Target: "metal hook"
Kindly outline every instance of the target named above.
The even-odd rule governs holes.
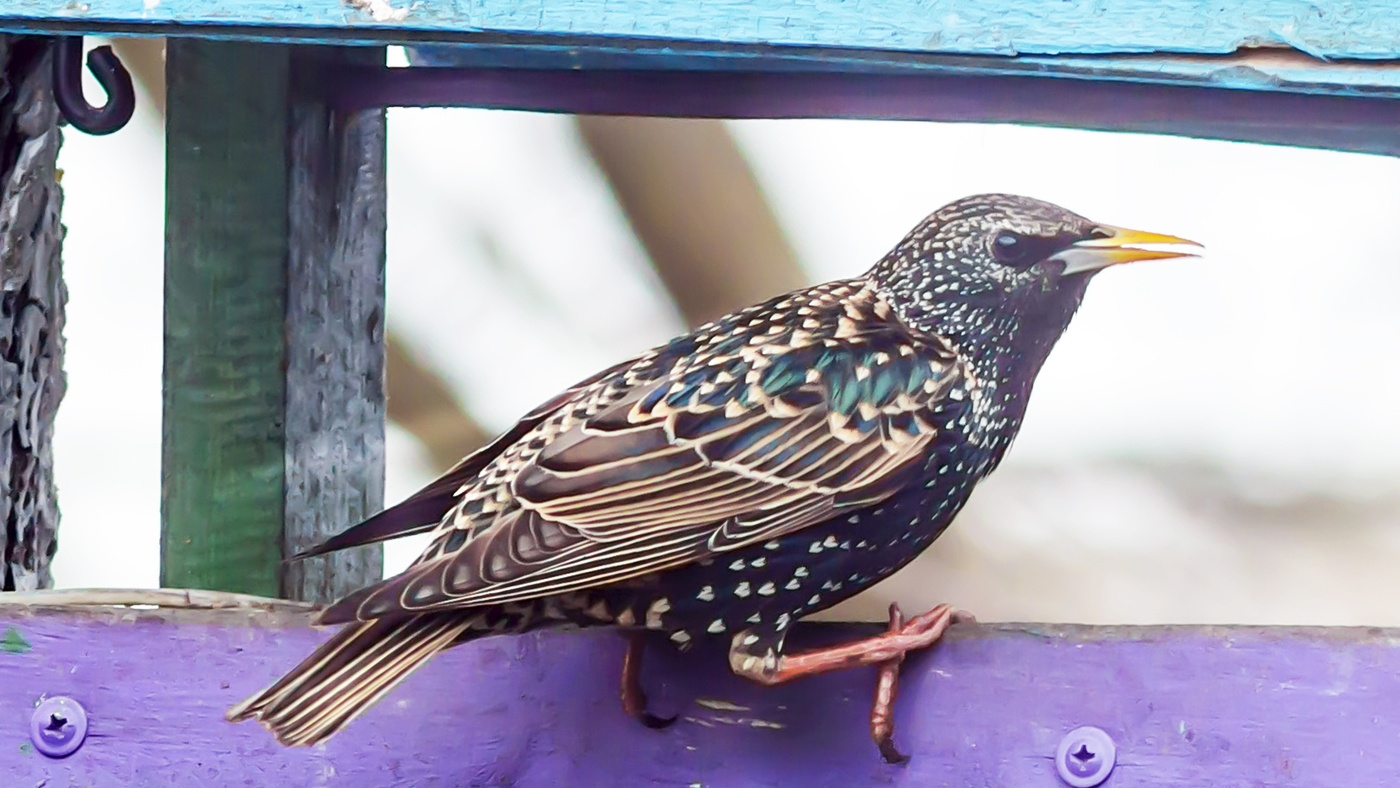
[[[97,47],[88,54],[87,66],[107,94],[107,101],[103,106],[95,107],[88,103],[83,93],[82,72],[83,36],[64,36],[57,39],[53,63],[54,96],[63,115],[74,128],[92,135],[106,135],[121,129],[133,116],[135,105],[135,93],[131,77],[110,46]]]

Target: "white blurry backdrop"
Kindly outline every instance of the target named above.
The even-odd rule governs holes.
[[[954,527],[918,563],[835,615],[879,618],[889,598],[917,608],[944,599],[990,620],[1400,624],[1400,364],[1400,258],[1393,230],[1400,215],[1400,162],[1380,157],[1232,143],[1022,127],[850,121],[744,121],[731,126],[813,281],[860,274],[930,210],[966,194],[1005,190],[1047,199],[1104,222],[1182,235],[1206,244],[1207,259],[1142,263],[1102,275],[1040,378],[1021,437],[1001,470],[981,488]],[[496,431],[564,385],[684,329],[602,178],[564,117],[474,110],[391,110],[389,140],[389,320],[450,382],[478,420]],[[63,520],[54,574],[60,587],[154,586],[158,580],[163,148],[159,119],[143,110],[126,130],[105,139],[67,132],[64,149],[69,391],[58,416],[56,462]],[[431,476],[415,439],[390,427],[387,497],[397,501]],[[403,567],[423,542],[408,539],[387,549],[389,571]]]

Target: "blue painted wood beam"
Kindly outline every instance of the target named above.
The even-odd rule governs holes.
[[[485,68],[776,71],[900,74],[1023,75],[1336,95],[1400,97],[1400,18],[1388,0],[1302,4],[1277,0],[1233,0],[1224,6],[1196,0],[1162,3],[1151,0],[990,0],[973,4],[951,0],[884,0],[876,5],[830,0],[649,0],[621,5],[601,0],[482,0],[469,4],[440,0],[314,0],[293,4],[270,0],[94,0],[80,4],[62,0],[20,0],[0,9],[0,30],[14,32],[92,32],[348,44],[453,42],[436,52],[461,64]]]
[[[1147,53],[1227,54],[1249,47],[1282,46],[1322,59],[1395,59],[1400,41],[1400,19],[1392,0],[1170,0],[978,0],[881,0],[877,3],[834,0],[399,0],[93,0],[13,0],[0,13],[0,25],[9,30],[101,29],[155,35],[219,35],[281,39],[395,42],[420,40],[475,41],[536,37],[561,39],[560,43],[623,39],[775,47],[820,47],[908,53],[1033,56]]]

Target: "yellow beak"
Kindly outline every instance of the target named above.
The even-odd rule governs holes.
[[[1096,228],[1107,235],[1080,241],[1049,259],[1065,262],[1064,275],[1092,272],[1112,265],[1136,261],[1198,256],[1196,251],[1176,251],[1135,248],[1146,245],[1184,245],[1202,247],[1199,243],[1175,236],[1103,225]]]

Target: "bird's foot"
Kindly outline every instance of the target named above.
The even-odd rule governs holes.
[[[640,682],[641,664],[645,646],[646,635],[642,632],[634,632],[627,635],[628,647],[623,660],[621,687],[621,700],[624,711],[647,727],[660,730],[667,727],[676,721],[677,717],[664,718],[651,714],[647,708],[647,699]]]
[[[877,666],[877,680],[869,718],[870,733],[884,760],[891,764],[901,764],[907,762],[908,756],[901,753],[893,743],[893,705],[898,693],[898,685],[904,656],[903,652]],[[902,612],[897,603],[891,603],[889,610],[889,634],[901,633],[905,625]]]
[[[946,604],[939,605],[927,612],[905,622],[898,604],[892,603],[890,607],[890,626],[885,635],[870,639],[876,641],[884,639],[886,644],[875,648],[892,648],[900,651],[899,660],[907,652],[920,650],[931,646],[941,638],[950,624],[957,623],[976,623],[976,618],[969,612],[955,609]]]
[[[893,705],[897,695],[900,669],[907,653],[929,647],[940,639],[949,625],[955,622],[974,622],[975,618],[946,604],[937,606],[926,613],[906,621],[897,605],[890,606],[890,623],[886,632],[872,637],[789,655],[777,655],[773,646],[761,655],[743,648],[744,632],[735,636],[730,655],[731,668],[738,675],[761,684],[771,686],[806,677],[867,665],[878,667],[877,683],[870,715],[871,736],[887,763],[901,763],[908,759],[893,746]]]
[[[869,720],[871,736],[885,761],[891,764],[907,763],[908,757],[900,752],[893,743],[893,706],[898,693],[900,673],[907,651],[929,646],[936,642],[951,623],[975,623],[975,617],[964,611],[956,610],[947,605],[942,605],[906,623],[898,603],[891,603],[889,610],[889,626],[885,636],[914,641],[914,645],[877,664],[877,680]]]

